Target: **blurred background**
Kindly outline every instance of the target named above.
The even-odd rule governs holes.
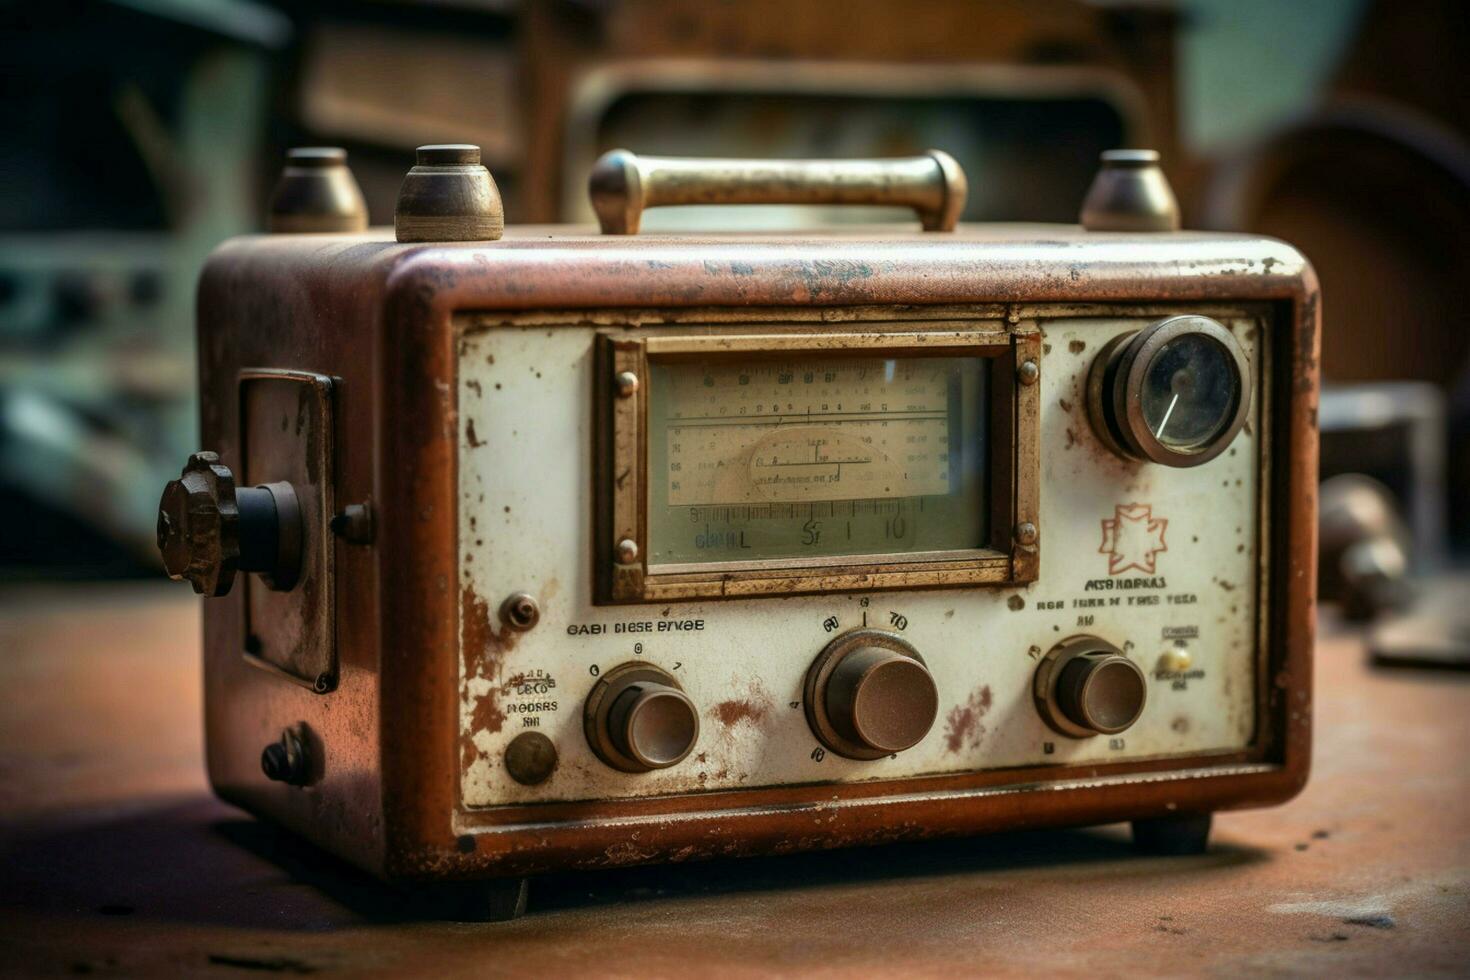
[[[1470,336],[1460,292],[1470,273],[1470,108],[1462,60],[1470,17],[1462,0],[1178,0],[1174,2],[898,0],[434,0],[307,4],[248,0],[59,0],[3,5],[0,144],[0,581],[156,576],[153,528],[158,491],[196,446],[192,316],[195,277],[208,251],[226,237],[262,229],[266,198],[289,145],[343,145],[377,224],[390,222],[399,183],[418,143],[477,142],[515,222],[590,221],[584,178],[596,155],[617,145],[648,153],[792,157],[897,155],[937,145],[956,155],[972,178],[966,220],[1073,221],[1103,148],[1157,147],[1191,228],[1260,232],[1290,240],[1313,260],[1325,290],[1324,476],[1357,473],[1323,501],[1340,518],[1323,588],[1357,594],[1366,615],[1399,602],[1393,582],[1442,569],[1470,547]],[[762,227],[873,217],[805,211],[738,215]],[[648,220],[654,228],[710,227],[698,209],[662,209]]]

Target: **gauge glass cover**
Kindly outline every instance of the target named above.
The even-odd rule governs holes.
[[[1186,333],[1163,345],[1147,365],[1140,393],[1140,408],[1144,422],[1157,441],[1171,451],[1187,453],[1203,450],[1232,423],[1241,395],[1241,381],[1234,359],[1226,348],[1214,339],[1199,333]]]

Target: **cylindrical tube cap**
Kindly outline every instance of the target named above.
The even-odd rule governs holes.
[[[1160,165],[1157,151],[1149,149],[1115,149],[1102,152],[1100,169],[1086,195],[1081,209],[1080,222],[1088,231],[1154,232],[1179,230],[1180,212],[1178,202]]]
[[[405,176],[396,205],[394,222],[396,239],[401,242],[493,241],[501,237],[504,227],[504,211],[498,189],[488,170],[482,166],[480,147],[468,144],[436,144],[419,147],[416,152],[416,164]]]
[[[289,150],[283,172],[271,196],[268,209],[268,229],[274,233],[329,233],[360,232],[366,229],[368,222],[367,207],[360,189],[346,162],[346,150],[336,147],[297,147]]]

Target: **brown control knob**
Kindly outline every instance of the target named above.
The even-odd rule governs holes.
[[[157,541],[166,572],[172,579],[189,581],[197,593],[212,596],[225,595],[232,586],[239,556],[239,515],[233,474],[212,451],[191,454],[179,478],[168,483],[160,501],[157,525]]]
[[[1142,713],[1147,697],[1147,678],[1143,671],[1115,647],[1096,637],[1082,636],[1065,641],[1049,652],[1038,667],[1035,693],[1039,710],[1052,727],[1074,737],[1119,733],[1134,724]]]
[[[877,759],[909,748],[921,741],[933,725],[938,713],[938,689],[920,654],[898,635],[877,630],[857,630],[838,637],[823,650],[807,673],[805,698],[808,720],[815,734],[827,747],[844,756],[857,759]]]
[[[160,499],[156,539],[167,574],[173,579],[190,581],[196,593],[216,597],[228,594],[238,570],[261,572],[273,589],[288,590],[294,586],[301,564],[301,510],[293,488],[286,482],[237,489],[232,471],[220,461],[217,454],[205,451],[192,454],[178,479],[168,482]]]
[[[698,731],[698,715],[690,699],[679,689],[656,683],[637,683],[626,688],[613,703],[609,712],[609,734],[619,750],[649,769],[664,768],[675,764],[684,758],[693,747]]]
[[[688,756],[697,741],[700,727],[697,708],[671,675],[657,666],[631,661],[611,670],[601,678],[589,696],[584,709],[584,726],[589,743],[595,753],[610,766],[628,772],[643,772],[673,766]]]

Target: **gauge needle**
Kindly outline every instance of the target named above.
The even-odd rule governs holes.
[[[1170,417],[1177,403],[1180,394],[1176,392],[1173,397],[1159,426],[1155,434],[1155,439],[1160,439]]]

